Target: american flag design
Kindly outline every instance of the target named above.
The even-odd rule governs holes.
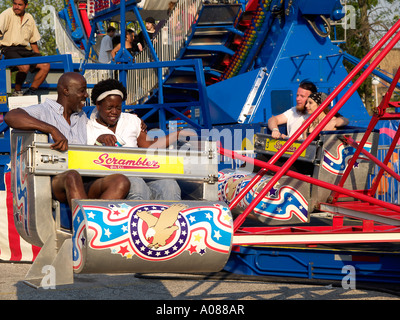
[[[73,225],[74,229],[73,242],[73,257],[75,270],[82,269],[84,250],[88,249],[95,250],[109,250],[111,254],[119,255],[123,259],[131,259],[135,257],[149,261],[163,261],[172,259],[187,251],[191,255],[204,256],[209,250],[229,254],[232,240],[232,219],[229,209],[220,205],[189,207],[183,204],[168,204],[146,203],[132,206],[128,203],[110,204],[106,206],[83,205],[76,208],[73,215]]]
[[[13,194],[11,190],[11,162],[4,166],[3,180],[0,183],[0,203],[2,204],[0,207],[0,260],[6,261],[25,262],[33,262],[41,249],[28,243],[23,239],[21,238],[15,227],[13,205]]]
[[[286,221],[290,220],[295,216],[301,221],[308,222],[308,201],[299,191],[289,185],[280,185],[279,181],[257,205],[254,209],[255,213],[264,217],[280,221]],[[219,200],[229,204],[251,180],[254,175],[243,172],[227,170],[229,171],[219,171]],[[238,204],[239,208],[244,209],[253,201],[270,177],[264,176],[245,196]]]
[[[29,218],[28,211],[29,213],[28,202],[28,187],[27,183],[28,175],[25,167],[26,165],[26,160],[25,158],[27,154],[26,152],[18,152],[15,157],[15,161],[14,165],[15,171],[15,186],[13,192],[15,192],[16,212],[14,212],[15,223],[19,225],[19,229],[23,231],[27,236],[30,236],[29,222]],[[23,140],[23,136],[17,136],[17,146],[16,150],[22,150]]]
[[[282,221],[291,220],[295,216],[302,222],[308,222],[308,204],[306,199],[294,188],[288,185],[285,185],[278,188],[273,187],[268,193],[257,205],[254,209],[254,212],[262,216]],[[253,197],[258,196],[255,193]]]
[[[352,158],[356,149],[351,146],[340,143],[336,149],[336,155],[325,150],[324,151],[323,159],[322,163],[322,167],[329,172],[336,175],[343,175],[346,168],[349,162]],[[354,168],[358,170],[360,163],[361,160],[367,160],[369,159],[360,155],[357,160],[354,164]],[[373,144],[367,142],[364,147],[365,150],[369,152],[371,151],[371,145]],[[359,143],[359,141],[356,142]]]

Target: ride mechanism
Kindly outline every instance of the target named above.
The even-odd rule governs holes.
[[[1,192],[14,199],[9,230],[15,228],[24,244],[33,247],[33,257],[19,259],[34,261],[25,281],[35,287],[45,286],[49,278],[43,268],[52,267],[55,273],[54,285],[73,283],[74,273],[106,272],[159,273],[209,273],[224,270],[235,274],[337,280],[344,279],[344,267],[353,266],[357,282],[399,283],[400,206],[394,201],[380,200],[376,195],[390,175],[397,182],[400,176],[391,164],[400,134],[398,129],[383,159],[376,158],[381,138],[378,123],[399,120],[398,103],[390,101],[400,78],[400,69],[395,74],[384,98],[372,116],[368,115],[356,90],[371,74],[389,80],[376,67],[400,39],[399,21],[347,75],[342,60],[358,61],[341,51],[331,38],[329,20],[342,20],[344,12],[339,1],[283,1],[265,0],[219,4],[205,4],[197,0],[179,0],[152,41],[145,31],[146,48],[134,58],[127,52],[123,41],[115,63],[101,64],[96,62],[95,36],[105,30],[103,22],[120,21],[121,40],[125,38],[126,22],[135,21],[144,29],[143,17],[161,14],[152,7],[152,2],[68,1],[59,16],[66,21],[63,33],[57,33],[59,55],[26,59],[0,60],[0,87],[3,113],[14,107],[30,104],[35,97],[10,97],[9,66],[50,61],[52,72],[41,88],[41,99],[54,90],[59,73],[78,70],[87,78],[89,91],[100,79],[117,75],[127,87],[129,95],[123,108],[127,113],[133,110],[148,124],[149,134],[158,135],[184,127],[197,132],[168,150],[70,145],[69,150],[63,153],[49,149],[48,136],[38,132],[9,131],[4,121],[1,126],[1,163],[4,174],[11,166],[11,188]],[[74,200],[71,209],[51,199],[50,177],[70,169],[78,170],[83,176],[99,177],[116,172],[148,179],[172,178],[177,180],[182,190],[182,201]],[[329,96],[290,139],[272,139],[265,124],[268,118],[293,106],[298,84],[305,79],[312,81]],[[321,131],[338,110],[350,120],[350,125],[338,131]],[[297,140],[308,126],[329,105],[333,108],[306,140]],[[253,154],[265,155],[270,160],[260,161]],[[292,165],[301,165],[303,172],[292,171]],[[93,107],[89,103],[85,109],[89,115]]]

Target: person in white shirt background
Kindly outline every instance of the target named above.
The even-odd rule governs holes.
[[[271,137],[275,139],[284,138],[282,139],[288,138],[294,134],[300,127],[303,123],[310,115],[306,109],[306,104],[310,95],[317,92],[317,88],[314,83],[310,81],[304,80],[299,85],[296,96],[296,106],[278,115],[271,117],[268,121],[268,127],[271,131]],[[331,127],[337,127],[346,126],[349,122],[349,120],[339,115],[339,117],[334,119],[335,123]],[[287,135],[280,132],[278,126],[286,123]],[[298,138],[301,139],[302,135]]]
[[[301,125],[308,117],[310,115],[306,112],[305,105],[310,94],[317,91],[315,84],[309,81],[302,81],[299,86],[296,96],[296,106],[278,115],[271,117],[268,121],[268,127],[271,131],[271,136],[275,139],[283,138],[287,138],[291,136]],[[286,123],[287,129],[287,135],[280,133],[278,126]]]

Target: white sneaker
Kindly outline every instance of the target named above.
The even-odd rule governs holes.
[[[24,92],[22,91],[14,91],[12,94],[12,96],[23,96]]]

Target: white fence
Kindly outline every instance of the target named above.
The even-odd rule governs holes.
[[[162,61],[172,61],[176,59],[187,38],[191,31],[191,27],[197,16],[198,12],[202,5],[202,0],[179,0],[168,19],[152,40],[152,43],[159,60]],[[132,104],[150,94],[153,89],[157,86],[158,82],[157,71],[153,69],[141,69],[137,70],[130,70],[127,77],[128,97],[127,104]],[[141,63],[150,62],[154,60],[151,54],[150,48],[147,45],[142,52],[135,56],[135,63]],[[163,69],[163,76],[169,70]]]
[[[160,61],[171,61],[176,59],[180,50],[184,44],[191,31],[191,27],[197,16],[198,12],[202,5],[202,0],[178,0],[171,14],[161,29],[152,40],[153,46]],[[149,95],[158,83],[157,71],[152,69],[128,70],[127,80],[128,94],[127,104],[132,104],[141,99]],[[55,24],[56,44],[60,54],[71,54],[74,63],[80,63],[84,61],[85,57],[84,52],[77,47],[66,31],[58,16],[54,17]],[[97,83],[101,80],[112,77],[113,73],[106,70],[87,70],[84,76],[89,84]],[[141,63],[150,62],[154,60],[147,45],[142,52],[135,56],[135,63]],[[89,59],[88,63],[96,62]],[[164,75],[168,70],[163,70]]]

